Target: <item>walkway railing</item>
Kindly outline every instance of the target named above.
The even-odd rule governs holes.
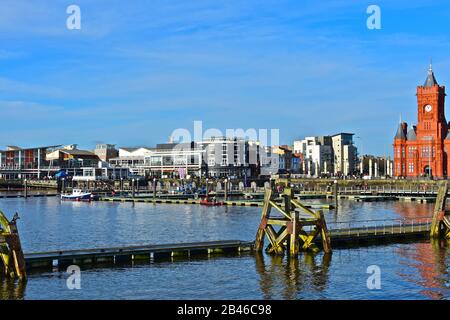
[[[382,219],[368,220],[353,221],[331,222],[327,222],[332,235],[346,235],[353,236],[368,235],[395,234],[423,232],[429,232],[431,227],[431,217],[412,217],[410,218]]]

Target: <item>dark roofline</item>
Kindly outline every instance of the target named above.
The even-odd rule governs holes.
[[[341,132],[342,133],[338,133],[330,136],[332,137],[340,135],[353,135],[351,136],[355,135],[355,133],[351,133]]]
[[[61,147],[62,145],[43,146],[35,147],[28,147],[24,148],[16,146],[13,146],[9,145],[8,148],[16,148],[12,150],[0,150],[3,151],[17,151],[21,150],[22,151],[26,150],[43,149],[47,149]]]
[[[400,122],[402,123],[399,123],[396,134],[394,138],[395,139],[397,139],[406,140],[407,132],[405,132],[405,129],[407,129],[407,124],[404,122]]]

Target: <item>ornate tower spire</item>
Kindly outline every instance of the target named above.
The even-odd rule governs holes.
[[[430,58],[430,63],[426,80],[424,84],[424,87],[431,87],[435,85],[438,85],[437,81],[436,81],[432,67],[432,62]]]

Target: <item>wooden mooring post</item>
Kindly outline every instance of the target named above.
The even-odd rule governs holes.
[[[338,185],[338,181],[336,180],[334,180],[333,188],[333,192],[334,196],[335,205],[336,213],[338,209],[338,190],[339,186]]]
[[[446,204],[448,188],[448,182],[443,180],[439,185],[433,217],[430,234],[430,238],[442,238],[450,240],[450,211],[446,209]]]
[[[26,279],[26,272],[25,261],[18,231],[16,224],[17,219],[19,219],[17,212],[10,222],[0,210],[0,255],[2,264],[1,267],[5,275],[12,278]]]
[[[28,196],[28,189],[27,180],[25,177],[24,182],[24,197],[27,198]]]
[[[326,253],[331,253],[331,248],[330,237],[325,220],[324,216],[322,211],[314,212],[295,199],[291,188],[285,188],[282,194],[285,205],[281,206],[275,202],[275,193],[270,189],[266,189],[265,194],[261,220],[256,236],[255,247],[255,251],[262,251],[264,246],[264,239],[266,235],[270,243],[266,249],[267,253],[282,254],[285,252],[292,256],[297,256],[300,250],[309,250],[318,251],[319,249],[315,246],[314,241],[319,235],[321,236],[323,248]],[[277,217],[270,216],[271,208],[275,208],[282,215]],[[302,215],[298,214],[301,210]]]

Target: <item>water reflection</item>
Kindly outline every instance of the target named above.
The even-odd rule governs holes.
[[[27,281],[20,281],[7,278],[0,278],[0,300],[23,300],[24,298],[26,286]]]
[[[434,204],[430,203],[423,203],[425,204],[408,202],[396,201],[391,204],[394,211],[400,217],[408,219],[420,217],[427,218],[432,218],[434,208]]]
[[[302,299],[364,299],[425,298],[440,299],[449,297],[449,261],[448,248],[438,243],[433,247],[428,242],[420,243],[388,244],[381,246],[335,250],[333,260],[321,252],[316,255],[301,253],[297,260],[262,254],[250,259],[223,259],[219,265],[207,259],[196,259],[189,263],[179,262],[167,265],[161,264],[131,268],[121,273],[113,268],[100,271],[86,271],[85,276],[90,278],[91,287],[84,288],[78,297],[87,298],[161,298],[176,299],[182,297],[227,299],[231,298]],[[56,198],[0,199],[0,209],[6,212],[20,212],[21,218],[19,228],[25,252],[132,245],[139,244],[207,241],[233,239],[252,240],[260,221],[261,207],[204,207],[189,205],[159,205],[143,203],[120,203],[114,202],[76,203],[62,202]],[[339,204],[339,212],[324,211],[330,228],[332,222],[431,216],[434,205],[411,202],[359,202],[342,200]],[[26,299],[73,298],[74,292],[66,289],[58,277],[37,275],[29,278],[26,290]],[[383,290],[376,293],[368,291],[366,287],[366,269],[368,264],[383,264]],[[6,283],[0,280],[0,298],[23,299],[24,286],[10,281]],[[154,287],[154,279],[166,278],[166,285],[158,291]],[[207,268],[214,281],[204,275]],[[98,288],[114,288],[114,290],[98,291]],[[231,290],[217,290],[225,286]],[[227,268],[222,268],[222,263],[227,263]],[[152,288],[149,292],[142,288]]]
[[[313,291],[320,294],[325,290],[328,284],[329,274],[328,275],[332,254],[322,254],[304,253],[300,254],[298,258],[291,258],[287,256],[275,255],[266,255],[258,252],[255,256],[255,266],[256,270],[259,275],[259,284],[264,299],[276,299],[280,298],[290,300],[303,298],[299,294]]]
[[[411,283],[419,285],[423,288],[420,292],[425,298],[432,299],[441,299],[445,298],[447,294],[445,288],[449,287],[449,283],[448,244],[444,240],[431,240],[431,242],[416,243],[411,247],[398,248],[397,253],[402,257],[407,258],[403,264],[407,266],[412,267],[417,271],[418,275],[405,274],[401,274],[402,278]]]

